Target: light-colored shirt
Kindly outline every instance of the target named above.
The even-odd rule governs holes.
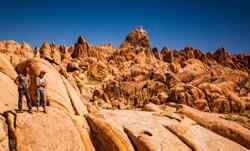
[[[43,87],[39,85],[47,84],[46,83],[46,80],[45,75],[43,78],[37,77],[36,78],[36,85],[39,87]]]

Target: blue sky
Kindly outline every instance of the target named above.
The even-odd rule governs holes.
[[[19,41],[26,41],[34,47],[39,46],[45,41],[68,45],[74,44],[79,35],[85,35],[91,43],[96,44],[106,43],[110,42],[115,46],[119,46],[126,36],[129,31],[138,26],[142,26],[150,33],[151,45],[160,48],[164,46],[171,48],[179,49],[188,45],[208,51],[213,51],[220,47],[225,47],[234,53],[243,52],[250,52],[250,1],[248,0],[149,0],[122,0],[93,0],[89,1],[77,0],[63,1],[65,0],[1,0],[0,13],[0,40],[6,40],[11,39]]]

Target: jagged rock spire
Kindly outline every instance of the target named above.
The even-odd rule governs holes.
[[[88,43],[88,42],[86,37],[81,35],[82,36],[79,36],[77,44],[83,44]]]
[[[86,37],[82,36],[79,36],[77,43],[75,45],[74,50],[72,54],[73,59],[74,58],[77,58],[87,56],[89,55],[90,46],[88,42],[87,41]]]

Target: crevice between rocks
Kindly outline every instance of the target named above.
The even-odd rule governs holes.
[[[79,114],[75,106],[70,94],[69,89],[65,81],[66,80],[68,79],[62,79],[65,77],[60,76],[62,77],[60,77],[63,82],[64,87],[66,88],[67,94],[70,100],[71,105],[74,111],[75,115],[79,115]],[[69,84],[70,84],[70,83],[69,82]]]
[[[135,151],[139,151],[137,147],[136,146],[136,145],[131,136],[129,133],[128,129],[124,127],[123,126],[123,130],[127,136],[133,147]]]
[[[97,151],[105,151],[105,148],[103,148],[103,145],[99,139],[98,140],[97,133],[96,135],[93,129],[94,129],[93,123],[91,123],[91,121],[87,115],[84,116],[86,120],[88,125],[89,125],[90,129],[89,136],[90,134],[90,138],[92,142],[94,147],[96,150]]]
[[[7,111],[3,113],[3,117],[5,118],[8,130],[9,147],[9,150],[12,151],[17,151],[16,144],[16,137],[14,132],[16,125],[16,114],[11,111]]]
[[[191,142],[185,138],[178,134],[174,131],[168,126],[167,125],[163,125],[164,129],[165,128],[170,132],[180,139],[180,141],[181,141],[186,145],[193,151],[200,151],[198,150],[197,149],[196,145]]]
[[[198,87],[204,94],[205,98],[206,101],[208,106],[209,112],[212,112],[213,111],[211,101],[207,94],[206,94],[205,90],[201,89]]]

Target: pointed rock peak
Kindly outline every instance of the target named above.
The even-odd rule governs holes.
[[[87,38],[84,36],[79,36],[77,43],[78,44],[83,44],[88,43]]]
[[[27,43],[23,41],[19,43],[21,49],[26,49],[31,50],[32,49],[31,46]]]
[[[136,27],[134,31],[137,32],[143,33],[147,33],[144,29],[143,27],[137,27],[137,29]]]
[[[150,48],[149,36],[147,32],[142,28],[144,27],[137,27],[139,28],[135,28],[133,31],[129,32],[125,40],[121,45],[120,47],[139,47]]]
[[[161,49],[161,52],[170,51],[171,51],[171,49],[165,46]]]
[[[232,57],[229,53],[225,48],[218,48],[214,53],[213,55],[216,60],[224,64],[224,63],[231,62],[232,61]]]
[[[218,48],[214,53],[215,57],[223,57],[230,56],[230,55],[226,49],[222,47],[223,48]]]
[[[183,49],[186,51],[192,51],[193,49],[194,48],[190,45],[187,46]]]
[[[222,54],[227,53],[226,49],[222,47],[223,48],[218,48],[215,53],[219,53]]]
[[[44,42],[41,47],[42,48],[50,48],[50,44],[48,42]]]

